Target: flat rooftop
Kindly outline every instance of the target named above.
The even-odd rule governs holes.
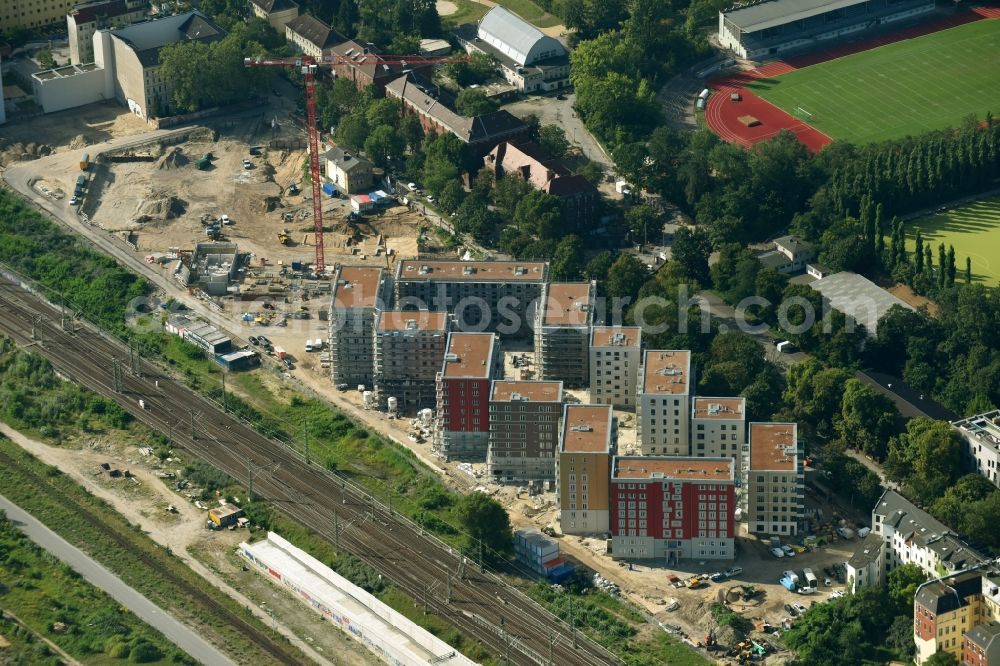
[[[690,393],[690,352],[686,350],[647,350],[644,355],[643,366],[642,393],[657,395],[686,395]]]
[[[543,262],[491,261],[468,262],[460,261],[431,261],[410,260],[400,262],[396,279],[409,280],[487,282],[544,282],[547,276],[547,264]]]
[[[879,320],[895,305],[912,311],[914,308],[865,277],[849,271],[842,271],[809,283],[809,287],[821,293],[830,303],[832,307],[849,316],[865,327],[870,335],[875,334]]]
[[[715,419],[722,420],[745,419],[745,398],[739,397],[696,397],[693,403],[693,417],[697,419]]]
[[[588,323],[593,306],[591,299],[591,283],[551,283],[549,287],[542,321],[543,325],[556,326],[583,326]]]
[[[504,402],[524,401],[535,402],[561,402],[563,385],[558,381],[515,381],[495,380],[492,384],[491,401]]]
[[[561,451],[568,452],[591,453],[610,453],[612,408],[610,405],[580,405],[574,404],[565,406],[562,432]]]
[[[795,423],[763,423],[757,422],[750,424],[749,436],[750,450],[750,470],[796,471],[797,427]]]
[[[657,478],[687,480],[700,480],[717,482],[734,480],[734,466],[732,458],[678,457],[629,456],[615,456],[613,465],[612,478],[619,479],[652,479]]]
[[[368,308],[376,305],[382,280],[383,269],[378,267],[343,266],[339,271],[333,293],[333,308]]]
[[[638,327],[625,327],[597,326],[592,330],[590,347],[608,347],[639,348],[641,343],[641,329]]]
[[[408,331],[413,332],[417,331],[424,332],[443,332],[447,329],[448,313],[442,312],[434,312],[425,310],[411,311],[390,310],[380,312],[377,321],[377,328],[378,332]]]
[[[451,332],[449,336],[443,364],[443,376],[449,378],[489,378],[491,374],[491,361],[496,337],[491,333],[469,333]]]
[[[867,0],[766,0],[739,8],[722,11],[726,18],[745,32],[754,32],[804,19],[836,10],[864,3]]]

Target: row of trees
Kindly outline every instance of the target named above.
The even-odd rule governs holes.
[[[171,91],[169,108],[157,110],[158,114],[195,112],[202,109],[246,99],[248,95],[265,91],[272,73],[261,69],[244,67],[244,57],[257,57],[266,55],[270,49],[277,46],[276,33],[263,19],[255,18],[246,23],[234,22],[225,38],[216,42],[183,41],[165,46],[159,52],[160,75]]]

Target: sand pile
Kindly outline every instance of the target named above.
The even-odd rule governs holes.
[[[180,147],[173,147],[162,157],[157,162],[157,168],[161,170],[166,169],[173,169],[182,167],[187,165],[190,161],[184,154]]]
[[[136,222],[145,224],[147,223],[175,219],[183,215],[187,209],[187,202],[176,197],[153,194],[142,202],[136,212]]]

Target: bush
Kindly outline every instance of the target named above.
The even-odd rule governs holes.
[[[137,639],[133,643],[128,656],[129,663],[148,663],[160,660],[163,656],[158,648],[144,639]]]

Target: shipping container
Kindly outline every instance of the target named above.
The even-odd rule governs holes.
[[[371,210],[374,204],[369,196],[365,195],[357,195],[352,197],[351,198],[351,204],[354,211],[359,213]]]
[[[90,159],[88,153],[84,153],[81,158],[79,164],[80,169],[86,171],[89,167]]]
[[[333,197],[337,196],[337,191],[333,184],[329,183],[324,183],[322,187],[322,191],[329,197]]]
[[[284,360],[287,354],[287,353],[283,348],[279,346],[274,346],[274,355],[279,359]]]

